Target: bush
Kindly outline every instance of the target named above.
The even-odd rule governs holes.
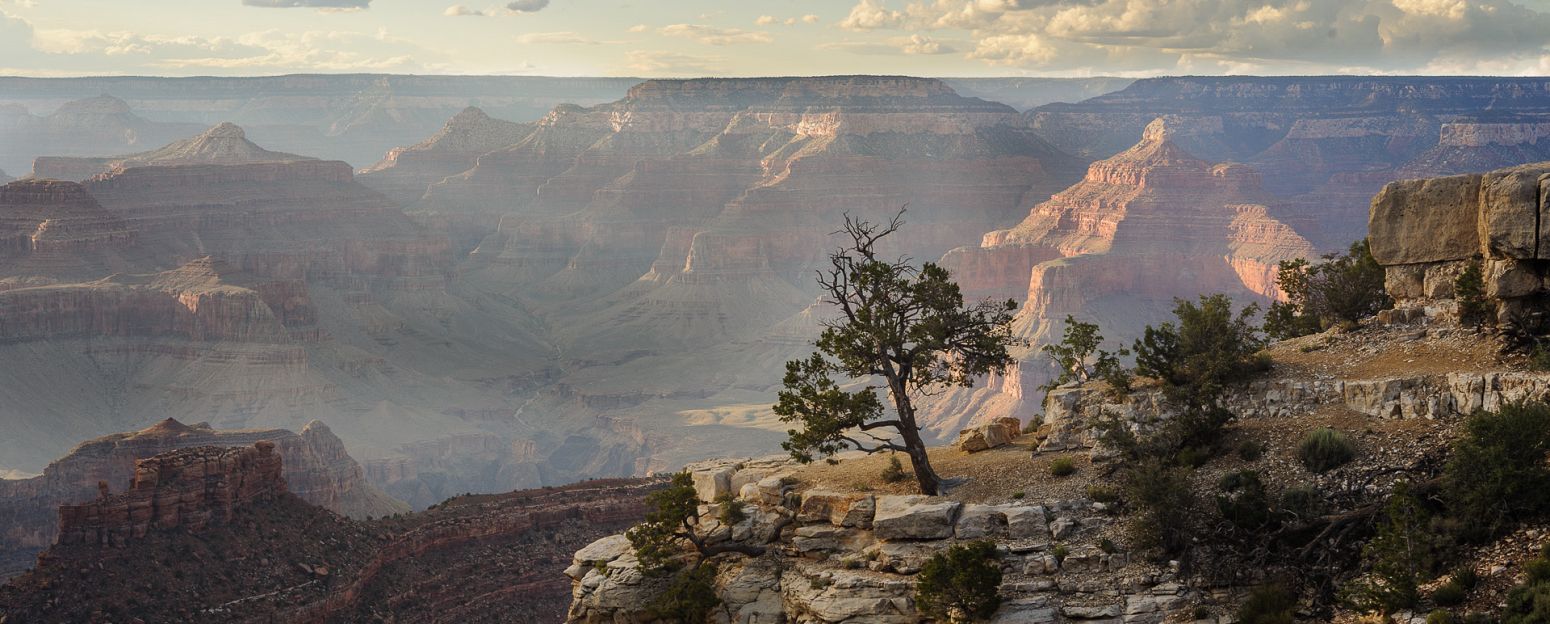
[[[1352,244],[1345,254],[1327,254],[1316,266],[1303,259],[1281,262],[1278,268],[1277,285],[1287,296],[1286,302],[1272,304],[1266,315],[1264,329],[1272,339],[1280,340],[1311,334],[1335,325],[1353,325],[1360,319],[1373,315],[1393,304],[1384,287],[1385,271],[1372,257],[1366,239]]]
[[[1311,431],[1304,436],[1298,447],[1298,456],[1303,465],[1312,472],[1321,473],[1342,465],[1352,460],[1356,453],[1354,445],[1346,435],[1333,429],[1323,427]]]
[[[1497,535],[1513,521],[1545,512],[1550,506],[1550,491],[1542,485],[1550,478],[1550,470],[1545,466],[1546,453],[1550,446],[1550,406],[1543,403],[1519,403],[1504,406],[1497,413],[1479,412],[1467,419],[1464,435],[1454,445],[1453,454],[1443,471],[1443,497],[1452,515],[1471,530],[1465,537],[1476,541]]]
[[[1073,459],[1069,457],[1063,456],[1052,460],[1049,467],[1050,473],[1054,476],[1061,477],[1068,476],[1075,473],[1076,467]]]
[[[1473,567],[1466,565],[1454,571],[1451,580],[1466,592],[1472,590],[1478,585],[1479,579],[1479,575]]]
[[[1043,388],[1049,390],[1071,382],[1086,383],[1096,375],[1109,382],[1118,391],[1129,392],[1129,373],[1120,363],[1120,358],[1130,354],[1124,348],[1112,353],[1098,348],[1103,341],[1097,324],[1077,321],[1071,314],[1065,317],[1065,329],[1060,343],[1043,346],[1043,350],[1060,373]]]
[[[1297,605],[1296,597],[1282,586],[1276,585],[1266,585],[1253,590],[1237,611],[1236,619],[1239,624],[1292,624],[1294,620],[1294,611]]]
[[[1216,497],[1217,508],[1222,517],[1240,530],[1256,532],[1269,526],[1273,519],[1267,495],[1257,472],[1248,470],[1225,474],[1219,482],[1219,489],[1223,492]]]
[[[1444,583],[1433,590],[1431,597],[1432,601],[1438,606],[1449,607],[1460,605],[1467,599],[1467,590],[1455,581],[1451,580]]]
[[[972,619],[988,619],[998,609],[1001,598],[997,592],[1003,577],[994,542],[982,540],[949,547],[945,552],[937,553],[925,562],[917,576],[916,587],[916,603],[921,612],[944,621],[948,619],[949,613],[957,611]]]
[[[1456,620],[1450,612],[1441,609],[1430,612],[1426,618],[1426,624],[1454,624]]]
[[[703,622],[714,608],[722,603],[713,586],[716,572],[712,565],[702,565],[682,570],[675,575],[664,592],[647,605],[647,612],[657,619],[673,622]]]
[[[1139,462],[1127,472],[1125,498],[1135,510],[1130,525],[1134,543],[1141,546],[1161,549],[1166,554],[1177,554],[1190,544],[1195,502],[1189,486],[1190,469],[1163,463],[1153,458]]]
[[[1260,444],[1251,440],[1245,440],[1238,445],[1237,452],[1238,456],[1245,461],[1251,462],[1256,461],[1263,455],[1264,447]]]
[[[1259,308],[1252,304],[1233,314],[1231,300],[1224,294],[1199,297],[1198,303],[1176,299],[1174,312],[1177,322],[1146,328],[1134,347],[1137,373],[1163,381],[1172,398],[1193,405],[1213,405],[1227,384],[1247,378],[1259,368],[1255,355],[1264,345],[1251,322]]]
[[[1528,573],[1523,583],[1509,591],[1507,598],[1507,607],[1501,624],[1540,624],[1550,621],[1550,558],[1550,544],[1546,544],[1540,557],[1528,563],[1525,567]]]
[[[1464,270],[1455,278],[1454,289],[1455,299],[1458,303],[1460,322],[1465,325],[1477,327],[1488,323],[1492,320],[1486,294],[1480,261],[1476,259],[1465,266]]]
[[[1093,484],[1086,487],[1086,493],[1087,497],[1095,502],[1102,503],[1112,503],[1117,502],[1120,498],[1120,494],[1118,490],[1109,486],[1097,484]]]
[[[1304,485],[1287,487],[1281,494],[1279,507],[1282,514],[1288,514],[1301,519],[1308,519],[1323,513],[1324,501],[1322,496],[1314,488]]]
[[[1429,513],[1405,483],[1399,483],[1385,506],[1386,519],[1379,527],[1377,536],[1363,548],[1363,555],[1369,564],[1371,573],[1344,588],[1343,596],[1348,604],[1360,610],[1388,614],[1415,606],[1419,599],[1418,583],[1429,576],[1439,560],[1439,552],[1446,547],[1446,540],[1437,534]]]
[[[910,479],[910,475],[906,473],[897,455],[890,455],[888,466],[881,472],[881,479],[886,483],[896,483],[905,481]]]

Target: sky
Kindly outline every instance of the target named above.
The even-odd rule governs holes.
[[[741,76],[869,73],[932,76],[1059,76],[1201,74],[1441,74],[1550,75],[1550,0],[459,0],[0,0],[0,74],[44,76],[93,75],[258,75],[347,72],[631,76]]]

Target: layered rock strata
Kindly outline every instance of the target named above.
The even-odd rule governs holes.
[[[173,142],[155,150],[120,156],[98,157],[68,157],[44,156],[34,160],[33,177],[81,181],[95,176],[140,166],[164,166],[206,164],[232,165],[265,162],[282,162],[314,159],[307,157],[267,150],[248,140],[243,129],[229,122],[223,122],[196,136]]]
[[[1313,246],[1291,226],[1273,217],[1255,171],[1242,165],[1206,163],[1184,151],[1175,140],[1172,120],[1160,118],[1147,127],[1141,142],[1121,154],[1093,164],[1081,182],[1034,206],[1022,224],[986,234],[978,248],[961,248],[946,255],[942,262],[960,279],[967,295],[1023,299],[1013,329],[1031,342],[1019,365],[984,389],[979,400],[997,403],[992,411],[1022,417],[1035,413],[1037,406],[1023,403],[1022,390],[1041,386],[1054,375],[1039,347],[1059,339],[1067,315],[1100,325],[1106,337],[1124,344],[1147,325],[1167,320],[1175,299],[1220,292],[1242,300],[1271,300],[1280,296],[1274,279],[1279,261],[1315,256]],[[965,427],[964,417],[982,410],[970,409],[963,398],[950,398],[932,409],[938,416],[932,427],[946,433]]]
[[[110,495],[108,485],[102,483],[102,496],[93,502],[60,506],[59,544],[94,544],[104,546],[123,546],[153,530],[181,529],[193,532],[227,523],[244,507],[271,500],[287,492],[282,473],[282,460],[273,442],[259,441],[249,448],[197,447],[178,450],[137,461],[133,478],[126,492]]]
[[[759,557],[718,557],[713,586],[730,621],[738,622],[770,621],[912,623],[924,619],[916,608],[914,575],[929,557],[955,543],[986,539],[995,541],[1005,575],[999,590],[1002,600],[996,622],[1050,622],[1113,618],[1129,622],[1161,622],[1194,600],[1196,591],[1180,583],[1176,573],[1130,557],[1128,553],[1089,546],[1058,546],[1081,543],[1115,521],[1092,502],[1079,500],[995,504],[967,503],[940,497],[797,488],[792,480],[779,478],[796,467],[767,459],[689,466],[699,484],[701,475],[724,475],[731,481],[744,483],[738,494],[747,517],[733,526],[721,525],[715,518],[720,504],[705,500],[711,489],[700,488],[703,505],[696,522],[712,544],[728,543],[766,549]],[[566,574],[573,580],[573,598],[567,622],[646,622],[652,619],[645,607],[662,591],[667,579],[643,574],[630,542],[621,534],[600,539],[577,552]]]
[[[1457,318],[1456,280],[1469,264],[1478,265],[1484,280],[1484,297],[1497,321],[1505,326],[1527,321],[1550,293],[1545,284],[1550,274],[1550,245],[1543,225],[1547,182],[1550,178],[1550,163],[1536,163],[1486,173],[1393,182],[1372,199],[1369,225],[1373,257],[1386,268],[1386,287],[1397,307],[1386,315],[1397,318],[1419,316]]]
[[[62,505],[82,503],[97,497],[102,482],[116,488],[133,480],[137,461],[173,450],[196,447],[240,447],[270,441],[284,461],[283,475],[290,491],[306,501],[342,515],[361,519],[409,511],[408,505],[391,498],[367,482],[361,466],[345,452],[343,443],[322,422],[311,422],[299,433],[280,429],[262,430],[218,431],[203,423],[190,427],[170,418],[138,432],[116,434],[84,442],[65,456],[49,464],[41,476],[0,481],[0,549],[0,575],[8,576],[32,565],[33,555],[54,542],[59,532],[57,508]]]
[[[470,106],[451,118],[441,130],[418,144],[391,149],[382,160],[360,171],[359,180],[405,206],[415,204],[424,196],[430,185],[450,176],[466,171],[474,166],[481,155],[518,143],[532,130],[532,126],[493,118],[477,107]]]

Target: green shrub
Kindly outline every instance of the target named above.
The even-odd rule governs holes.
[[[1296,597],[1284,587],[1277,585],[1267,585],[1254,589],[1238,610],[1235,618],[1239,624],[1292,624],[1294,620],[1294,611],[1297,605]]]
[[[1063,544],[1056,544],[1051,551],[1051,555],[1058,561],[1063,561],[1069,554],[1069,548]]]
[[[1431,597],[1432,601],[1438,606],[1449,607],[1460,605],[1467,599],[1467,590],[1456,582],[1452,580],[1444,583],[1433,590]]]
[[[1071,382],[1086,383],[1096,376],[1108,382],[1117,392],[1130,392],[1130,373],[1120,362],[1120,358],[1130,354],[1123,348],[1115,352],[1109,352],[1098,348],[1103,341],[1097,324],[1078,321],[1071,315],[1067,315],[1061,343],[1043,346],[1043,350],[1060,373],[1043,387],[1047,391]]]
[[[714,608],[722,603],[714,588],[715,568],[709,564],[695,567],[687,568],[675,574],[666,589],[647,605],[647,612],[657,619],[673,622],[703,622]]]
[[[1229,383],[1245,379],[1256,371],[1255,355],[1264,345],[1251,321],[1259,309],[1254,305],[1247,306],[1234,316],[1231,300],[1224,294],[1199,297],[1198,303],[1176,299],[1174,313],[1177,320],[1157,327],[1148,326],[1134,346],[1137,373],[1163,381],[1172,398],[1193,405],[1211,405]]]
[[[1222,493],[1216,497],[1217,508],[1222,517],[1240,530],[1255,532],[1265,528],[1272,523],[1272,515],[1267,495],[1257,472],[1248,470],[1224,474],[1218,485]]]
[[[1295,485],[1287,488],[1281,492],[1279,507],[1281,512],[1302,519],[1308,519],[1323,513],[1324,501],[1322,496],[1314,488],[1304,485]]]
[[[1017,500],[1023,499],[1026,495],[1026,493],[1022,491],[1019,491],[1012,493],[1011,498]]]
[[[1426,618],[1426,624],[1455,624],[1456,620],[1451,613],[1445,610],[1438,609],[1430,612]]]
[[[718,509],[717,520],[723,524],[729,526],[739,524],[747,518],[744,501],[738,499],[730,493],[724,493],[716,498]]]
[[[1460,322],[1465,325],[1477,327],[1491,322],[1490,306],[1486,298],[1485,286],[1480,261],[1476,259],[1465,266],[1464,270],[1455,278],[1454,289],[1455,299],[1458,303]]]
[[[1482,540],[1497,535],[1511,523],[1521,518],[1538,515],[1550,508],[1550,490],[1543,486],[1550,478],[1550,470],[1545,466],[1546,453],[1550,446],[1550,407],[1543,403],[1506,404],[1497,413],[1479,412],[1469,418],[1465,426],[1465,434],[1454,444],[1453,454],[1443,471],[1443,494],[1451,514],[1470,530],[1465,537],[1474,540]]]
[[[881,472],[881,479],[886,483],[896,483],[905,481],[911,479],[910,475],[906,473],[897,455],[890,455],[888,466]]]
[[[1415,606],[1419,598],[1418,584],[1429,577],[1439,559],[1439,551],[1446,547],[1447,538],[1437,534],[1429,513],[1405,483],[1399,483],[1385,506],[1385,520],[1379,527],[1377,536],[1364,546],[1363,555],[1369,565],[1370,573],[1345,587],[1342,596],[1348,604],[1362,611],[1388,614]]]
[[[1316,266],[1303,259],[1281,262],[1278,268],[1277,285],[1288,296],[1286,302],[1272,304],[1266,314],[1264,329],[1272,339],[1280,340],[1316,333],[1324,328],[1340,325],[1354,326],[1356,322],[1393,304],[1384,287],[1385,271],[1372,256],[1366,240],[1353,243],[1345,254],[1327,254]]]
[[[1112,503],[1117,502],[1120,498],[1120,492],[1115,488],[1110,486],[1098,484],[1091,484],[1086,489],[1086,494],[1088,498],[1095,502],[1102,503]]]
[[[1479,580],[1479,575],[1472,566],[1466,565],[1459,568],[1452,573],[1451,581],[1467,592],[1477,587]]]
[[[1264,447],[1260,444],[1251,440],[1245,440],[1238,445],[1237,450],[1238,456],[1245,461],[1253,462],[1258,460],[1263,455]]]
[[[998,609],[1001,599],[997,591],[1003,578],[994,542],[982,540],[949,547],[946,551],[933,555],[922,567],[916,578],[916,603],[921,612],[943,621],[947,620],[949,612],[958,611],[974,620],[988,619]]]
[[[1069,457],[1063,456],[1052,459],[1049,468],[1051,475],[1059,477],[1068,476],[1076,472],[1076,467],[1073,459]]]
[[[1098,548],[1103,552],[1107,554],[1112,554],[1119,551],[1117,546],[1110,538],[1102,538],[1098,544]]]
[[[1129,526],[1136,545],[1161,549],[1165,554],[1175,554],[1183,551],[1191,541],[1195,502],[1189,486],[1190,468],[1171,465],[1152,459],[1138,462],[1135,467],[1127,472],[1125,498],[1134,509]]]
[[[1321,473],[1342,465],[1352,460],[1356,453],[1354,445],[1346,435],[1333,429],[1322,427],[1311,431],[1304,436],[1298,448],[1298,456],[1303,465],[1312,472]]]

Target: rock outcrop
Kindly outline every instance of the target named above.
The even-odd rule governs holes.
[[[366,621],[388,615],[408,621],[559,621],[569,601],[569,582],[560,572],[578,548],[641,520],[645,495],[660,485],[656,480],[593,481],[564,487],[457,498],[428,511],[367,522],[342,518],[280,491],[279,451],[262,441],[250,448],[182,450],[142,461],[137,489],[63,511],[69,536],[38,557],[39,567],[0,587],[0,619],[50,623],[91,621],[105,613],[131,612],[147,621],[258,622]]]
[[[149,531],[177,529],[196,531],[230,522],[242,508],[272,500],[286,492],[281,460],[273,442],[261,441],[250,447],[192,447],[137,460],[133,478],[126,492],[110,495],[108,485],[102,483],[102,496],[95,501],[59,507],[59,545],[92,544],[103,546],[123,546],[131,541],[145,537]]]
[[[451,118],[440,131],[416,145],[391,149],[382,160],[360,171],[359,180],[405,206],[415,204],[424,196],[430,185],[474,167],[478,158],[482,155],[517,143],[533,130],[531,125],[491,118],[480,108],[470,106]]]
[[[120,156],[100,157],[64,157],[46,156],[35,159],[33,173],[34,177],[81,181],[95,176],[140,166],[167,166],[212,164],[229,165],[316,159],[291,154],[269,151],[248,140],[243,129],[229,122],[223,122],[194,137],[176,141],[155,150]]]
[[[938,497],[842,492],[797,486],[795,480],[782,480],[776,475],[796,469],[768,459],[733,463],[731,478],[748,483],[741,497],[745,519],[728,527],[715,520],[720,503],[705,501],[696,522],[712,543],[763,548],[762,556],[717,558],[713,586],[728,620],[735,622],[775,621],[913,623],[925,617],[916,610],[914,577],[928,558],[955,543],[985,539],[993,540],[1005,575],[999,590],[1003,602],[994,622],[1052,622],[1106,619],[1130,622],[1161,622],[1196,599],[1199,591],[1181,583],[1176,571],[1131,558],[1127,552],[1082,545],[1115,521],[1087,500],[979,504]],[[646,606],[662,591],[666,578],[643,575],[631,543],[620,534],[599,539],[576,552],[566,575],[572,579],[573,597],[567,622],[651,622]],[[726,470],[726,460],[688,468],[694,473]]]
[[[137,115],[127,101],[105,94],[62,103],[48,115],[34,116],[21,106],[15,117],[0,125],[0,165],[14,171],[28,171],[34,158],[41,155],[82,156],[86,157],[120,153],[166,143],[180,136],[197,131],[201,124],[156,122]],[[20,91],[7,91],[19,95]]]
[[[95,277],[132,266],[126,255],[135,241],[135,233],[121,217],[104,208],[78,183],[43,180],[22,180],[0,186],[0,278],[16,275],[39,275],[56,279],[88,276]]]
[[[945,256],[942,263],[963,279],[966,295],[1008,298],[1020,292],[1023,305],[1016,315],[1015,330],[1031,343],[1019,366],[1008,373],[1018,379],[998,381],[978,391],[984,401],[996,402],[993,412],[1022,417],[1036,412],[1036,405],[1021,405],[1023,389],[1037,388],[1054,376],[1040,347],[1058,340],[1068,315],[1101,325],[1107,338],[1125,343],[1147,324],[1167,320],[1175,298],[1216,292],[1247,300],[1267,300],[1279,297],[1274,278],[1279,261],[1314,256],[1313,246],[1290,226],[1272,216],[1257,172],[1243,165],[1207,163],[1188,154],[1176,142],[1170,119],[1158,119],[1148,126],[1141,142],[1121,154],[1093,164],[1084,180],[1032,208],[1026,219],[1015,227],[986,233],[980,247],[957,249]],[[979,412],[952,398],[934,410],[941,413],[932,428],[945,433],[965,428],[964,415]]]
[[[173,450],[197,447],[247,447],[262,441],[272,442],[285,463],[283,472],[289,491],[310,503],[352,518],[376,517],[409,511],[408,505],[391,498],[366,481],[362,468],[346,453],[343,443],[321,421],[308,424],[299,434],[285,429],[218,431],[203,423],[191,427],[169,419],[137,432],[116,434],[84,442],[65,456],[49,464],[41,475],[25,479],[0,480],[0,524],[6,527],[0,534],[0,576],[9,576],[31,566],[34,554],[53,543],[58,535],[58,506],[87,502],[99,495],[99,483],[116,488],[133,481],[137,461]]]
[[[1486,173],[1393,182],[1372,199],[1369,228],[1373,257],[1386,268],[1386,288],[1396,302],[1396,309],[1385,314],[1395,319],[1419,316],[1457,318],[1458,304],[1454,284],[1468,264],[1478,264],[1484,281],[1483,296],[1502,325],[1526,322],[1542,305],[1550,290],[1546,290],[1544,260],[1550,259],[1550,244],[1545,244],[1541,223],[1545,209],[1545,187],[1550,176],[1550,163],[1536,163]]]
[[[1550,83],[1541,78],[1456,77],[1458,78],[1350,77],[1174,77],[1137,80],[1127,88],[1080,102],[1044,105],[1027,113],[1039,134],[1064,151],[1099,159],[1123,150],[1142,127],[1159,115],[1169,116],[1201,130],[1179,139],[1183,148],[1205,159],[1242,161],[1271,174],[1264,180],[1265,188],[1284,201],[1284,218],[1300,227],[1320,250],[1340,249],[1363,236],[1368,200],[1382,185],[1398,178],[1475,172],[1538,159],[1537,125],[1550,121]]]

